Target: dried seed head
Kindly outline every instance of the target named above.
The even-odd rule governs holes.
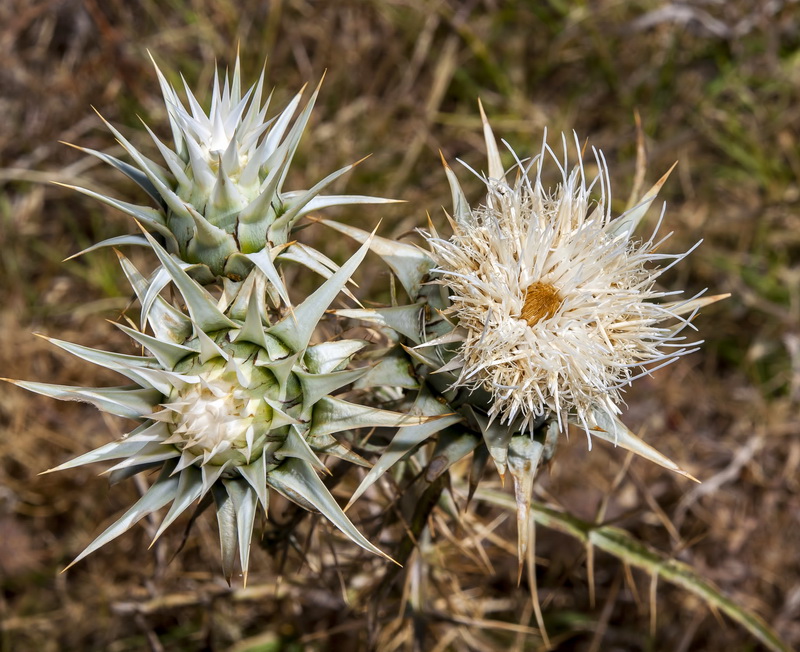
[[[489,163],[490,177],[484,177],[488,195],[483,205],[471,209],[456,185],[455,234],[448,239],[428,237],[440,284],[447,286],[449,301],[447,313],[464,335],[455,361],[449,365],[457,377],[453,386],[487,390],[493,397],[488,416],[530,431],[543,418],[556,418],[562,431],[568,419],[581,424],[589,432],[602,419],[619,415],[622,388],[653,365],[668,363],[691,349],[678,334],[686,322],[658,300],[668,294],[656,288],[659,261],[672,257],[678,260],[686,254],[670,256],[655,251],[662,242],[630,240],[637,211],[612,221],[608,199],[608,174],[603,156],[597,153],[598,177],[587,183],[582,164],[570,170],[563,157],[555,155],[546,144],[539,155],[525,164],[519,157],[515,173],[505,174],[495,148]],[[554,189],[543,186],[542,169],[551,160],[562,172],[562,180]],[[458,183],[450,173],[451,185]]]

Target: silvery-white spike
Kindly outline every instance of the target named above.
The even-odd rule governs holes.
[[[364,340],[350,340],[330,341],[310,346],[305,351],[304,359],[308,369],[313,373],[328,373],[342,369],[353,355],[369,344]]]
[[[329,473],[329,471],[312,450],[305,438],[297,430],[296,426],[290,426],[287,436],[280,448],[273,453],[280,459],[285,458],[295,458],[303,460],[312,466],[316,471],[321,472]]]
[[[450,186],[453,206],[454,206],[453,215],[455,220],[454,225],[462,224],[466,225],[471,223],[473,219],[471,209],[458,180],[455,174],[442,155],[442,162],[444,166],[447,179]]]
[[[338,316],[364,321],[379,326],[391,329],[404,336],[416,344],[420,344],[422,337],[422,313],[425,305],[419,302],[415,304],[396,306],[386,308],[368,309],[342,309],[335,311]]]
[[[165,341],[136,330],[118,322],[111,322],[117,327],[124,332],[149,351],[165,369],[172,369],[183,359],[188,355],[194,352],[192,348],[169,341]]]
[[[144,121],[141,121],[166,163],[170,171],[181,188],[188,190],[192,182],[186,174],[185,169],[186,163],[172,150],[167,147],[157,136]],[[164,203],[154,186],[153,191],[155,191],[156,201],[160,204]]]
[[[305,84],[302,89],[298,92],[284,109],[275,121],[263,144],[265,152],[271,153],[275,151],[282,140],[290,121],[300,102],[305,89]],[[295,139],[299,142],[300,133],[303,133],[301,128]],[[305,112],[310,116],[310,110],[307,105]],[[315,96],[312,96],[311,104],[315,100]],[[306,116],[306,121],[308,120],[308,116]],[[287,141],[292,139],[287,138]]]
[[[240,557],[240,564],[243,576],[243,582],[246,587],[249,567],[249,558],[257,504],[257,498],[255,493],[249,490],[246,481],[238,479],[223,479],[222,482],[233,503],[236,520],[237,534]]]
[[[592,436],[611,442],[614,446],[619,446],[674,472],[698,482],[693,476],[679,468],[675,463],[639,438],[622,423],[618,418],[608,415],[605,411],[598,409],[593,412],[595,423],[590,425],[590,431]]]
[[[416,300],[419,294],[423,280],[427,277],[434,264],[429,255],[418,247],[375,235],[372,240],[370,247],[390,268],[402,285],[412,300]],[[318,219],[319,222],[356,240],[362,244],[371,236],[367,231],[326,219]]]
[[[481,101],[478,100],[479,109],[482,123],[488,158],[488,177],[504,183],[506,182],[505,173],[500,156],[495,137],[485,114]]]
[[[296,351],[302,351],[307,348],[312,334],[320,319],[362,261],[369,247],[369,240],[328,280],[292,312],[271,328],[268,332],[281,340]]]
[[[312,468],[305,461],[297,459],[288,459],[267,475],[267,482],[281,493],[293,500],[300,500],[318,510],[352,541],[363,548],[386,559],[393,560],[368,541],[349,520],[328,490],[318,477]]]
[[[226,317],[217,307],[206,291],[194,281],[183,271],[178,263],[145,231],[145,235],[164,268],[181,293],[186,304],[194,324],[201,330],[207,333],[222,329],[234,328],[236,324]]]
[[[190,241],[186,250],[190,260],[201,260],[213,270],[222,270],[228,257],[238,251],[237,243],[233,236],[222,228],[217,227],[195,210],[192,206],[187,204],[187,209],[193,220],[195,231],[194,236]]]
[[[379,459],[365,477],[350,499],[345,511],[371,486],[389,469],[414,448],[425,441],[429,441],[431,437],[442,430],[464,419],[460,414],[448,414],[448,408],[437,401],[427,389],[422,389],[419,394],[412,411],[421,414],[439,417],[417,425],[399,428],[388,446]]]
[[[194,503],[202,497],[203,493],[202,491],[203,487],[201,471],[197,467],[189,466],[180,471],[176,495],[170,508],[161,523],[152,540],[150,547],[154,544],[171,524]]]
[[[66,258],[64,262],[74,259],[101,248],[110,247],[114,247],[122,245],[130,245],[147,246],[148,242],[143,236],[133,235],[124,235],[107,239],[89,247]]]
[[[147,515],[162,508],[173,499],[179,481],[177,477],[170,477],[171,466],[165,465],[159,477],[143,496],[119,519],[109,527],[98,537],[63,570],[66,570],[88,555],[125,532]]]
[[[358,428],[414,426],[431,420],[426,416],[408,415],[358,404],[327,396],[318,401],[314,408],[310,436],[318,436],[335,433]]]
[[[67,143],[63,143],[69,146],[96,157],[120,171],[136,183],[159,205],[163,205],[163,200],[154,185],[142,171],[119,159],[106,153],[97,150]]]
[[[142,327],[148,321],[157,338],[162,340],[177,343],[182,343],[188,338],[192,331],[191,320],[176,308],[160,297],[156,295],[149,313],[142,309]],[[124,255],[117,251],[121,266],[139,300],[143,305],[149,288],[149,283],[139,272],[136,268]]]
[[[62,400],[72,400],[86,402],[94,405],[103,411],[126,418],[139,419],[150,412],[153,404],[156,404],[162,395],[158,391],[151,388],[112,387],[92,388],[86,388],[8,379],[3,379],[14,384],[39,394]]]
[[[212,339],[202,330],[198,330],[196,333],[200,346],[199,359],[202,365],[214,358],[220,357],[227,361],[229,358],[228,354]]]
[[[300,382],[302,389],[303,403],[309,411],[320,399],[329,394],[356,381],[369,371],[370,367],[364,367],[359,369],[340,371],[324,374],[309,373],[299,369],[294,370],[294,374]]]
[[[656,198],[660,190],[665,183],[677,164],[677,161],[653,186],[644,196],[642,200],[638,204],[615,219],[607,224],[606,229],[611,237],[615,237],[623,234],[629,238],[632,234]]]
[[[243,256],[253,263],[265,276],[277,292],[286,307],[291,309],[292,305],[286,288],[273,262],[273,256],[277,255],[284,247],[278,247],[270,248],[266,247],[257,252],[248,254],[243,254]]]
[[[262,455],[251,461],[248,465],[239,467],[239,472],[248,483],[256,495],[266,516],[268,513],[268,493],[266,479],[266,457]]]

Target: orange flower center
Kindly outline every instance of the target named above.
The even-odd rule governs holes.
[[[525,320],[530,326],[533,326],[543,319],[550,318],[554,316],[560,305],[562,300],[557,290],[553,285],[537,281],[530,285],[525,291],[524,304],[520,316],[520,318]]]

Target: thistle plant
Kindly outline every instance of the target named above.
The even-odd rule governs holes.
[[[473,451],[472,491],[490,456],[502,478],[509,471],[514,480],[519,528],[519,556],[522,561],[527,547],[528,518],[534,478],[539,467],[553,457],[559,439],[571,422],[585,432],[590,444],[596,436],[690,478],[677,465],[632,433],[620,419],[623,387],[695,350],[698,342],[687,343],[684,333],[699,308],[723,297],[719,296],[663,301],[681,291],[665,291],[656,286],[657,279],[694,249],[678,254],[660,253],[669,235],[657,238],[661,219],[649,239],[639,239],[634,232],[669,175],[660,179],[638,204],[617,218],[611,218],[609,173],[602,152],[594,151],[599,173],[588,183],[582,163],[569,169],[565,137],[563,161],[545,142],[538,156],[522,160],[510,149],[516,163],[506,172],[493,132],[481,108],[489,172],[480,176],[488,191],[482,204],[471,207],[453,170],[444,162],[455,208],[448,217],[454,235],[443,239],[432,225],[422,233],[428,249],[374,238],[372,248],[383,257],[413,301],[409,305],[378,309],[339,310],[339,315],[364,320],[383,331],[389,345],[380,355],[406,357],[422,387],[418,397],[438,415],[443,402],[460,417],[459,431],[473,432],[472,443],[453,444],[448,464]],[[429,438],[429,430],[451,425],[441,421],[398,434],[353,496],[355,500],[390,467]],[[550,164],[559,170],[562,181],[553,189],[546,188],[542,173]],[[323,220],[326,224],[366,243],[369,233]]]
[[[599,174],[588,182],[582,162],[569,169],[565,138],[563,162],[545,142],[539,154],[504,168],[495,137],[481,107],[488,162],[485,200],[473,208],[453,171],[445,162],[453,203],[450,238],[440,236],[432,224],[422,234],[428,248],[394,241],[330,220],[313,218],[360,241],[362,247],[340,268],[321,252],[291,238],[298,220],[311,211],[329,206],[393,201],[358,195],[319,195],[323,189],[353,167],[339,169],[306,191],[283,191],[283,185],[319,88],[292,124],[302,93],[268,121],[269,99],[262,107],[264,77],[242,94],[238,57],[231,79],[215,77],[210,110],[206,113],[184,82],[189,109],[156,66],[173,136],[171,150],[145,125],[167,167],[146,158],[117,129],[108,125],[135,165],[94,150],[84,150],[124,172],[152,197],[154,208],[131,204],[84,189],[77,189],[135,217],[144,234],[113,238],[88,248],[126,244],[146,245],[155,255],[157,270],[147,279],[120,253],[120,262],[142,308],[139,328],[119,326],[150,355],[124,355],[51,340],[76,356],[120,373],[136,384],[117,388],[81,388],[15,380],[21,387],[56,398],[87,401],[107,412],[140,422],[128,435],[51,470],[63,470],[95,462],[115,462],[108,472],[114,482],[157,467],[161,473],[143,497],[78,556],[77,561],[124,532],[145,516],[171,503],[155,538],[192,505],[216,504],[224,573],[230,581],[237,556],[245,577],[258,505],[267,513],[270,488],[309,510],[319,511],[359,547],[386,556],[357,530],[320,479],[326,454],[368,468],[369,463],[333,436],[373,426],[398,429],[349,501],[351,505],[392,466],[420,450],[428,483],[472,453],[471,490],[475,489],[490,458],[501,476],[512,475],[517,509],[520,562],[525,557],[533,482],[539,468],[553,457],[558,441],[572,423],[592,438],[605,439],[682,475],[689,475],[635,435],[619,420],[624,386],[696,349],[683,335],[699,308],[721,297],[663,301],[680,292],[659,289],[659,276],[689,253],[660,253],[667,237],[639,239],[634,232],[666,180],[667,174],[633,208],[612,220],[608,170],[601,152],[594,151]],[[386,307],[330,309],[340,293],[353,297],[345,286],[370,248],[385,261],[411,301]],[[319,337],[321,320],[361,319],[382,335],[382,346],[369,348],[364,340]],[[281,271],[292,262],[325,278],[318,290],[293,305]],[[542,179],[551,164],[561,172],[560,184],[550,190]],[[358,388],[362,403],[352,403],[338,395],[349,388]],[[162,296],[168,284],[177,291],[177,303]],[[395,411],[377,407],[388,395]]]

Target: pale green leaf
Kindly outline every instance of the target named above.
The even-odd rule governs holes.
[[[613,417],[601,410],[595,410],[593,414],[596,423],[590,424],[590,433],[592,437],[599,438],[621,447],[674,472],[696,481],[691,475],[681,469],[671,460],[647,444],[627,428],[617,417]]]
[[[151,413],[156,405],[160,403],[163,397],[161,393],[154,389],[133,387],[87,388],[23,381],[10,381],[14,384],[33,392],[61,400],[88,402],[103,411],[119,416],[134,419],[139,419]]]
[[[118,441],[111,442],[60,465],[43,472],[48,473],[69,469],[101,461],[105,461],[124,458],[134,455],[145,447],[148,442],[136,441],[130,442],[123,439]]]
[[[379,359],[378,363],[368,369],[367,373],[355,383],[354,388],[359,389],[380,386],[400,387],[406,389],[419,389],[419,383],[409,359],[404,353],[400,353],[395,350]]]
[[[245,254],[245,257],[253,263],[265,276],[277,291],[282,300],[287,307],[291,307],[291,302],[286,288],[274,265],[272,251],[265,247],[256,253]]]
[[[191,348],[169,341],[165,341],[138,331],[118,322],[114,322],[114,325],[124,332],[154,355],[164,369],[172,369],[182,360],[187,356],[196,352]]]
[[[368,541],[358,530],[347,517],[331,494],[311,467],[304,461],[297,459],[288,459],[278,467],[268,474],[267,481],[280,493],[291,499],[295,495],[301,497],[305,503],[310,504],[330,521],[352,541],[363,548],[386,559],[392,560],[388,556]]]
[[[207,333],[223,329],[235,328],[236,324],[229,319],[220,311],[215,302],[208,292],[188,276],[175,259],[164,250],[146,231],[145,234],[162,265],[180,292],[186,304],[194,324],[201,330]]]
[[[273,453],[278,459],[287,458],[295,458],[303,460],[308,463],[317,471],[327,471],[327,469],[311,448],[305,438],[299,434],[297,430],[294,426],[290,426],[286,438],[280,448]]]
[[[199,469],[194,466],[189,466],[180,471],[179,476],[179,481],[173,503],[160,525],[153,539],[152,545],[174,521],[196,501],[202,497],[203,493],[203,486],[201,473]]]
[[[423,280],[434,266],[434,262],[425,251],[411,244],[403,243],[378,236],[374,236],[370,248],[375,253],[382,258],[395,275],[412,300],[417,300]],[[366,242],[370,235],[367,231],[326,219],[320,219],[318,221],[362,243]]]
[[[481,443],[481,438],[468,431],[459,432],[454,429],[444,431],[440,434],[425,473],[425,482],[432,483],[452,466],[466,457]]]
[[[369,247],[368,241],[328,280],[310,296],[279,322],[270,328],[269,333],[275,336],[295,351],[302,351],[306,349],[320,319],[362,261]]]
[[[329,396],[321,398],[314,408],[310,436],[317,436],[366,427],[394,427],[418,425],[427,422],[431,417],[410,415],[357,404]]]
[[[163,205],[163,200],[155,187],[145,174],[137,168],[108,154],[89,148],[72,145],[69,145],[83,152],[92,155],[96,157],[120,171],[136,183],[159,205]]]
[[[302,389],[302,396],[304,412],[309,414],[314,404],[318,402],[321,398],[341,388],[354,382],[365,375],[370,369],[365,367],[359,369],[340,371],[323,374],[315,374],[306,372],[300,369],[295,369],[294,374],[300,382]]]
[[[266,480],[267,471],[266,466],[266,459],[264,455],[260,455],[248,465],[237,467],[239,472],[252,488],[263,508],[265,515],[268,514],[268,506],[269,504]]]
[[[497,420],[490,423],[488,417],[477,411],[473,410],[471,406],[467,406],[480,429],[487,447],[501,478],[505,476],[509,442],[510,442],[513,434],[513,429],[507,425],[503,425]]]
[[[361,456],[345,446],[330,434],[323,434],[321,435],[308,435],[306,441],[313,451],[320,455],[329,455],[343,460],[349,463],[370,468],[371,464]]]
[[[192,327],[190,319],[176,308],[165,301],[162,297],[156,296],[149,314],[143,311],[141,317],[142,327],[149,322],[157,338],[164,341],[171,341],[177,343],[182,343],[191,335]],[[117,252],[121,266],[139,300],[143,305],[149,289],[149,282],[143,277],[132,263],[122,254]]]
[[[452,414],[434,419],[422,424],[399,429],[383,454],[364,478],[348,502],[347,509],[390,468],[408,453],[440,431],[462,420],[461,416],[457,414]]]
[[[406,337],[415,344],[419,344],[422,339],[422,324],[424,304],[413,304],[374,309],[342,309],[335,311],[338,316],[347,318],[356,319],[380,326],[389,328]]]
[[[123,235],[104,240],[68,257],[66,260],[71,260],[104,247],[115,247],[125,245],[147,246],[148,242],[143,236],[135,235]]]
[[[229,496],[233,502],[235,512],[237,529],[240,563],[244,579],[244,583],[246,586],[249,566],[249,559],[257,505],[257,496],[245,480],[229,479],[223,479],[223,484]]]
[[[304,361],[307,367],[312,373],[323,374],[339,370],[346,365],[352,356],[369,344],[363,340],[341,340],[339,341],[330,341],[310,346],[305,350]]]
[[[223,574],[229,586],[233,575],[237,550],[239,545],[235,506],[225,487],[220,484],[214,484],[211,488],[215,504],[218,527],[218,533],[220,541],[221,557]]]

